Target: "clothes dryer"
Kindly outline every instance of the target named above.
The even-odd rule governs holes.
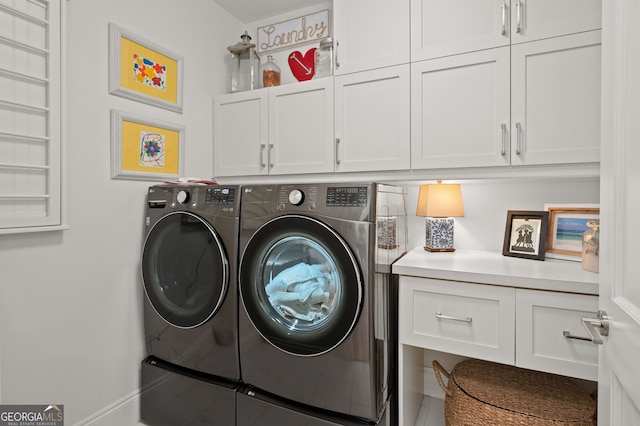
[[[398,258],[406,246],[406,214],[403,188],[373,183],[358,184],[244,185],[241,206],[239,287],[242,303],[239,313],[240,353],[243,381],[258,389],[293,402],[375,423],[383,417],[390,396],[395,389],[397,341],[396,326],[397,287],[391,279],[389,264],[379,265],[378,259]],[[378,221],[385,218],[389,224],[395,219],[396,238],[388,234],[384,244],[378,244]]]
[[[141,263],[142,275],[145,293],[144,302],[144,321],[147,353],[160,359],[195,371],[234,380],[240,380],[237,327],[237,272],[240,190],[240,186],[206,185],[180,185],[153,185],[148,191],[145,218],[145,235]]]

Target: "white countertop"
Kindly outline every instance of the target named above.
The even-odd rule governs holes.
[[[434,253],[425,251],[421,246],[410,251],[404,256],[393,264],[392,269],[393,274],[486,284],[545,290],[599,295],[599,274],[583,270],[580,262],[555,259],[547,259],[543,261],[503,256],[500,252],[494,252],[458,249],[454,252]]]

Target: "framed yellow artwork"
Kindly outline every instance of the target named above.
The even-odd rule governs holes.
[[[165,123],[152,119],[115,110],[111,110],[111,166],[113,179],[162,180],[176,181],[183,171],[184,157],[184,126],[175,124]]]
[[[115,95],[163,108],[182,114],[182,78],[183,58],[151,42],[133,34],[111,23],[109,27],[109,36],[110,40],[109,49],[109,92]]]

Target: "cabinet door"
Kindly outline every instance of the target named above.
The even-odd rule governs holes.
[[[512,70],[512,104],[511,121],[512,164],[551,164],[593,162],[599,161],[600,144],[601,30],[512,46],[511,50]]]
[[[390,170],[405,170],[410,168],[410,88],[410,68],[409,64],[335,77],[336,171],[344,172]]]
[[[598,296],[516,289],[516,366],[595,381],[598,375],[598,347],[592,343],[582,323],[581,317],[595,317],[598,310]]]
[[[411,119],[412,168],[446,168],[509,165],[509,130],[509,47],[493,49],[420,62],[412,64]]]
[[[602,0],[511,0],[511,43],[513,44],[593,30],[600,29],[602,21]]]
[[[214,177],[228,176],[258,175],[267,173],[266,152],[268,140],[268,102],[267,89],[262,89],[251,91],[223,95],[214,99],[213,111],[214,133]]]
[[[295,174],[333,172],[334,167],[333,135],[334,131],[333,108],[333,78],[323,78],[300,83],[269,88],[269,136],[268,161],[270,174]]]
[[[453,1],[431,0],[411,0],[411,60],[415,61],[509,45],[509,0],[463,0]]]
[[[334,26],[334,33],[336,41],[336,75],[407,63],[409,62],[409,0],[334,0],[333,4]]]

